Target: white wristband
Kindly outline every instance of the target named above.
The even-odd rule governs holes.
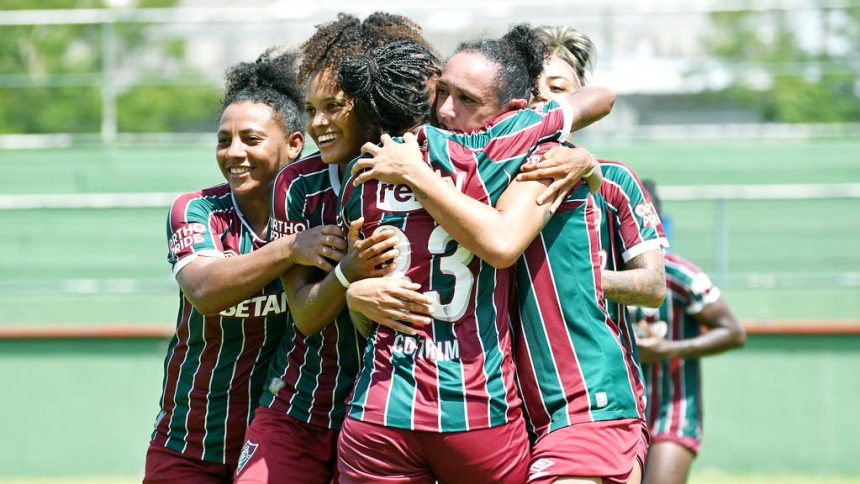
[[[339,263],[334,267],[334,272],[336,277],[340,283],[344,288],[348,288],[351,284],[344,274]]]

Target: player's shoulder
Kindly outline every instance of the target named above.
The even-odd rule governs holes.
[[[191,192],[181,194],[175,198],[172,204],[172,209],[193,205],[214,206],[222,205],[226,203],[232,205],[232,201],[230,187],[226,182],[221,184]]]
[[[302,178],[302,176],[326,170],[329,167],[323,161],[320,153],[317,152],[308,156],[284,166],[277,174],[275,180],[275,184],[289,184]]]
[[[704,271],[698,266],[689,260],[674,253],[667,253],[664,256],[665,269],[667,277],[687,281],[691,280],[699,274],[704,274]]]
[[[625,163],[619,161],[602,159],[598,159],[603,175],[605,179],[618,180],[639,179],[634,169]]]

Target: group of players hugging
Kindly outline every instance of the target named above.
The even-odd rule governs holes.
[[[413,20],[379,12],[362,20],[346,13],[323,25],[297,50],[271,49],[228,70],[217,136],[216,160],[226,183],[179,196],[170,209],[167,224],[168,258],[181,291],[176,332],[168,347],[160,408],[146,458],[145,483],[355,483],[683,482],[700,445],[702,417],[698,358],[744,344],[743,331],[707,275],[686,260],[668,253],[657,204],[628,165],[598,159],[570,142],[571,134],[610,113],[615,96],[604,88],[582,87],[595,50],[588,37],[570,28],[515,26],[502,37],[462,42],[447,62],[441,62]],[[307,136],[319,151],[299,160]]]

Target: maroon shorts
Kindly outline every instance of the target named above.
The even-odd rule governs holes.
[[[622,484],[628,481],[633,471],[635,462],[639,462],[640,468],[644,468],[649,440],[647,429],[643,422],[637,419],[590,422],[572,425],[555,431],[541,438],[535,445],[532,451],[528,483],[548,483],[562,477],[600,477],[605,484]]]
[[[699,451],[701,443],[699,439],[684,437],[666,433],[663,433],[652,436],[652,445],[661,442],[672,442],[690,451],[695,455],[697,455]]]
[[[190,457],[168,448],[150,443],[146,456],[144,484],[173,484],[177,483],[200,484],[214,484],[231,483],[233,479],[234,466],[218,463],[209,462]]]
[[[331,481],[334,476],[336,465],[337,430],[320,427],[302,422],[290,416],[266,407],[259,407],[256,411],[254,419],[246,431],[244,444],[236,471],[236,483],[322,483]]]
[[[521,483],[525,481],[528,465],[528,441],[523,419],[519,418],[505,425],[464,432],[441,433],[414,431],[385,427],[348,418],[345,422],[338,443],[338,471],[341,483],[373,482],[378,483],[450,483],[457,482],[480,483]]]

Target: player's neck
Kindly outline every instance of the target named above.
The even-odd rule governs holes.
[[[251,196],[246,195],[244,196],[234,193],[234,198],[239,209],[247,222],[258,237],[265,239],[266,233],[268,227],[270,214],[270,206],[271,202],[269,197]]]

